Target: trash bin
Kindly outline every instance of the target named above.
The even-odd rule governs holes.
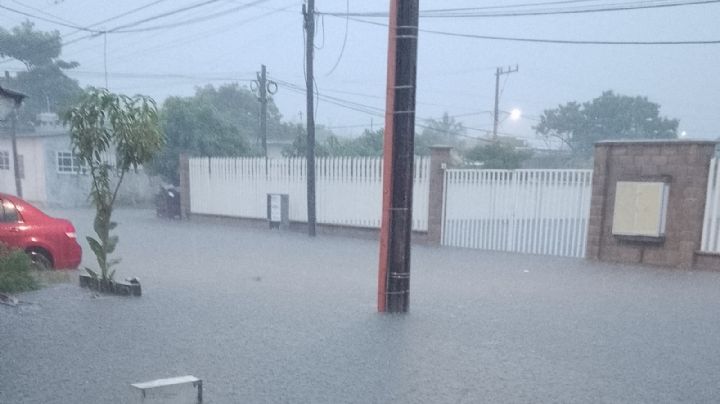
[[[180,188],[171,185],[169,186],[161,186],[159,192],[156,196],[155,202],[156,204],[156,216],[161,217],[173,219],[176,218],[181,218],[180,193]]]

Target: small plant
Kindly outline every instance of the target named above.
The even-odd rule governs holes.
[[[31,262],[28,256],[22,251],[18,249],[12,249],[0,242],[0,292],[11,293],[34,290],[39,287],[38,283],[30,272]]]
[[[139,95],[132,97],[112,93],[105,89],[89,88],[78,105],[69,110],[63,117],[70,126],[71,138],[74,153],[88,172],[92,180],[90,197],[96,210],[94,228],[97,238],[86,237],[91,249],[96,257],[99,268],[99,273],[89,268],[84,268],[91,276],[105,283],[113,280],[115,272],[113,268],[120,259],[110,259],[109,255],[113,253],[118,242],[118,237],[110,234],[117,224],[112,219],[113,207],[125,174],[130,170],[148,162],[160,150],[164,143],[164,137],[160,130],[156,104],[152,98]]]

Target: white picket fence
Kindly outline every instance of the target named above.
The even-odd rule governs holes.
[[[269,192],[289,194],[289,213],[291,221],[307,222],[306,165],[304,158],[271,159],[257,158],[201,158],[189,159],[190,203],[191,213],[262,219],[267,217],[266,196]],[[318,223],[360,227],[380,228],[381,220],[382,190],[382,172],[383,166],[381,158],[359,158],[335,157],[316,159],[316,208]],[[416,157],[414,171],[413,216],[413,230],[426,231],[428,226],[429,158]]]
[[[442,244],[449,246],[573,257],[584,257],[591,196],[592,170],[495,170],[451,169],[445,172],[445,207],[442,234]]]
[[[705,252],[711,252],[720,253],[720,159],[716,158],[711,161],[709,173],[704,218],[701,246],[701,250]]]

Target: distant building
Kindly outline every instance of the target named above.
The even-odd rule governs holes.
[[[59,120],[56,113],[43,113],[38,116],[38,124],[33,128],[20,128],[17,133],[18,162],[24,199],[45,206],[76,207],[89,205],[90,180],[89,176],[72,152],[69,133]],[[139,169],[138,173],[131,172],[124,178],[122,187],[118,197],[118,204],[148,204],[152,202],[156,191],[159,186],[159,180],[152,178]],[[8,131],[1,131],[0,136],[0,192],[15,194],[11,141]]]

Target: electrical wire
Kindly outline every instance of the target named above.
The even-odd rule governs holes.
[[[107,31],[109,33],[130,33],[145,32],[178,27],[185,26],[224,16],[230,13],[251,7],[271,0],[257,0],[245,4],[227,9],[200,17],[196,17],[180,21],[143,28],[131,29],[119,29],[115,28]]]
[[[57,25],[75,29],[88,32],[95,33],[100,33],[100,31],[77,25],[73,24],[69,24],[62,21],[47,18],[29,13],[19,10],[0,4],[0,9],[2,9],[21,15],[39,20],[51,23]]]
[[[516,37],[497,36],[473,34],[457,33],[436,30],[424,29],[418,29],[418,31],[437,35],[474,39],[532,43],[558,44],[567,45],[627,45],[650,46],[657,46],[666,45],[670,46],[679,45],[713,45],[720,44],[720,40],[699,40],[677,41],[609,41],[587,40],[569,40],[538,38]],[[388,27],[387,23],[382,23],[378,22],[349,17],[350,20],[376,26]]]
[[[162,2],[166,1],[168,0],[156,0],[142,6],[132,9],[116,15],[89,25],[87,28],[91,28],[108,22],[113,21],[126,16],[137,12],[142,10],[153,6]],[[75,34],[82,31],[77,30],[64,35],[62,36],[65,38]]]
[[[253,22],[272,15],[278,12],[284,11],[297,4],[292,2],[292,4],[281,8],[271,9],[267,12],[241,20],[235,21],[230,24],[208,30],[195,34],[193,34],[178,38],[173,38],[172,40],[155,45],[148,48],[143,48],[137,49],[131,46],[132,50],[129,52],[119,54],[117,57],[122,58],[138,54],[171,50],[179,45],[183,45],[205,39],[212,36],[240,27],[248,23]]]
[[[85,36],[63,43],[63,46],[69,45],[76,42],[96,36],[103,33],[117,33],[140,32],[147,30],[148,29],[132,29],[132,28],[145,23],[170,16],[218,2],[219,0],[204,0],[204,1],[168,11],[148,17],[129,23],[117,26],[113,28],[99,31],[95,30],[93,34]],[[255,2],[262,2],[268,0],[259,0]]]
[[[655,4],[631,6],[620,4],[594,9],[589,8],[585,9],[579,9],[561,10],[563,9],[511,12],[489,13],[440,13],[436,15],[431,14],[421,15],[425,18],[478,18],[511,17],[543,16],[554,15],[577,14],[599,13],[621,11],[625,11],[655,9],[709,4],[720,3],[720,0],[699,0],[701,1],[682,2],[662,4]]]
[[[170,16],[188,11],[208,5],[219,1],[221,0],[205,0],[198,3],[196,3],[165,12],[148,17],[129,23],[112,28],[107,32],[115,32],[134,27],[152,21]]]
[[[501,17],[542,16],[550,15],[577,14],[639,10],[689,6],[713,4],[720,3],[720,0],[696,0],[680,2],[678,1],[668,3],[652,4],[645,2],[635,3],[633,6],[626,3],[615,3],[598,7],[573,8],[521,11],[517,11],[474,13],[468,13],[452,12],[453,9],[441,9],[430,11],[420,11],[419,17],[424,18],[478,18]],[[352,13],[326,12],[322,14],[338,17],[348,16],[357,17],[388,17],[388,12],[362,12]]]
[[[203,16],[176,22],[141,28],[133,29],[121,29],[119,28],[130,26],[137,26],[139,22],[132,23],[102,31],[100,32],[115,33],[138,33],[179,27],[193,24],[225,16],[229,13],[239,10],[251,7],[270,0],[256,0],[256,1],[248,3],[218,12]],[[175,14],[181,11],[187,11],[189,7],[197,7],[215,2],[220,0],[209,0],[202,3],[186,7],[182,9],[177,9],[172,12],[164,13],[164,15]],[[91,34],[63,43],[63,47],[83,40],[96,36],[96,34]],[[155,19],[160,17],[156,16],[151,18]]]
[[[335,63],[328,73],[326,73],[326,77],[330,76],[336,69],[339,65],[343,57],[347,42],[348,37],[349,25],[349,18],[345,18],[345,29],[343,41],[341,49],[337,59]],[[346,0],[346,10],[349,15],[350,9],[350,0]]]
[[[532,7],[550,5],[570,4],[585,3],[594,2],[598,2],[598,0],[565,0],[563,1],[555,1],[532,3],[520,3],[505,5],[497,5],[477,7],[451,8],[453,9],[430,9],[425,11],[429,12],[448,11],[446,10],[455,11],[465,11],[495,9],[513,8]]]
[[[323,101],[346,109],[377,117],[385,117],[385,109],[365,104],[359,103],[336,97],[319,94],[318,96],[323,98]],[[277,83],[288,90],[297,94],[304,95],[306,92],[302,86],[280,79],[274,78]],[[432,127],[416,122],[418,121],[427,121],[432,118],[420,118],[416,117],[416,121],[415,126],[424,129],[433,129]],[[466,129],[482,132],[488,135],[492,133],[492,129],[486,129],[462,126]],[[530,137],[513,134],[505,132],[496,132],[501,135],[534,140],[534,138]],[[449,117],[457,117],[478,114],[473,112],[472,114],[467,114],[449,115]],[[482,140],[482,138],[466,135],[458,135],[464,137]],[[345,127],[359,127],[368,125],[348,125]],[[489,113],[492,111],[480,111],[477,113]]]
[[[32,10],[41,14],[55,19],[61,21],[65,22],[69,24],[77,25],[81,25],[72,21],[68,20],[47,12],[39,8],[29,5],[23,3],[17,0],[10,0],[14,3],[25,8]]]

